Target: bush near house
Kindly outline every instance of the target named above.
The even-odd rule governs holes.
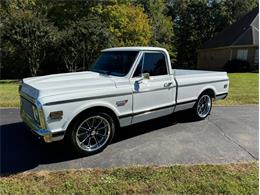
[[[224,66],[224,70],[230,73],[241,72],[250,72],[252,68],[251,67],[249,63],[250,62],[248,62],[244,60],[235,59],[228,61]]]

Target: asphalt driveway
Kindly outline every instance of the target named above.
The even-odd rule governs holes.
[[[246,106],[214,107],[212,113],[206,120],[200,121],[193,121],[189,116],[187,112],[182,112],[169,116],[121,129],[117,132],[113,143],[101,153],[92,156],[84,157],[80,157],[74,154],[61,142],[46,144],[41,142],[29,132],[21,122],[18,109],[0,109],[1,157],[1,174],[40,170],[53,170],[104,167],[112,167],[134,165],[156,165],[179,164],[208,163],[226,163],[244,161],[251,161],[258,160],[258,135],[259,131],[258,122],[258,105]]]

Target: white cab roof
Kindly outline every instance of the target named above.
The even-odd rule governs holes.
[[[116,47],[112,48],[108,48],[101,51],[162,51],[167,52],[166,49],[158,47]]]

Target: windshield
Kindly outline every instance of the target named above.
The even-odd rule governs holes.
[[[135,60],[138,53],[138,51],[111,51],[109,52],[102,52],[101,54],[96,61],[92,66],[90,70],[96,72],[117,76],[125,76],[130,70]]]

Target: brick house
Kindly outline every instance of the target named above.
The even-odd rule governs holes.
[[[239,20],[219,33],[213,38],[204,43],[202,47],[198,51],[198,62],[197,67],[198,69],[215,70],[221,70],[228,60],[237,59],[244,60],[248,61],[251,66],[258,66],[259,62],[259,28],[259,19],[258,8],[255,8]]]

